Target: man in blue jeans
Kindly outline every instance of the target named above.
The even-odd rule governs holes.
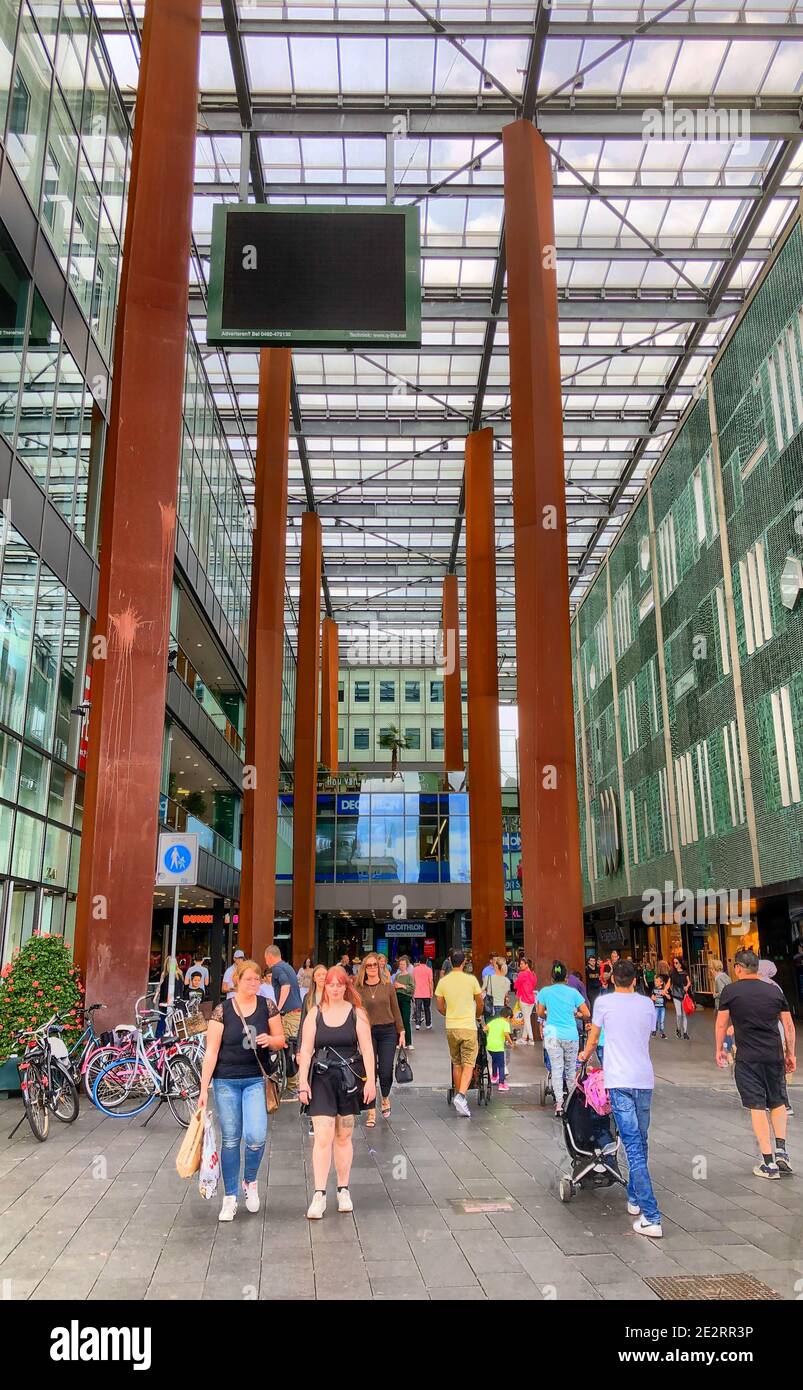
[[[614,992],[600,994],[594,1003],[593,1018],[585,1046],[578,1058],[584,1062],[594,1050],[603,1029],[605,1036],[603,1075],[614,1118],[627,1155],[629,1170],[627,1192],[629,1213],[637,1218],[632,1225],[636,1233],[653,1238],[661,1238],[663,1234],[660,1213],[647,1165],[650,1110],[654,1084],[654,1074],[649,1051],[650,1038],[655,1029],[655,1008],[651,999],[635,992],[636,972],[634,963],[628,959],[618,959],[613,968]]]

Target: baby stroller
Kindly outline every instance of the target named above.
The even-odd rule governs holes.
[[[477,1104],[487,1106],[490,1102],[492,1092],[491,1075],[484,1030],[481,1019],[477,1021],[478,1051],[471,1083],[471,1089],[477,1089]],[[453,1082],[453,1075],[450,1062],[450,1082],[447,1092],[447,1103],[451,1105],[455,1094]]]
[[[602,1114],[589,1102],[592,1095],[599,1106],[604,1092],[601,1085],[601,1073],[593,1072],[589,1077],[586,1063],[581,1066],[576,1085],[567,1101],[562,1117],[564,1139],[571,1162],[571,1172],[559,1178],[559,1195],[562,1202],[569,1203],[576,1191],[585,1186],[613,1186],[616,1182],[626,1186],[626,1180],[619,1171],[618,1156],[620,1141],[610,1113]],[[600,1079],[592,1084],[593,1077]]]

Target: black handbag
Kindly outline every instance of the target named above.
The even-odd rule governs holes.
[[[414,1079],[412,1069],[408,1060],[406,1052],[404,1048],[400,1047],[397,1056],[394,1073],[396,1084],[402,1084],[411,1083]]]

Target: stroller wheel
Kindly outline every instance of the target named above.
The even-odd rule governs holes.
[[[571,1179],[565,1176],[560,1178],[559,1187],[559,1196],[561,1201],[565,1203],[570,1202],[574,1194],[574,1185]]]

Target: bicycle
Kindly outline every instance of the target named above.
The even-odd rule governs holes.
[[[121,1025],[115,1030],[98,1035],[94,1025],[94,1013],[105,1006],[99,1003],[88,1006],[85,1011],[85,1023],[84,1030],[68,1050],[71,1074],[77,1088],[83,1087],[88,1098],[91,1099],[92,1089],[99,1070],[109,1061],[131,1048],[126,1035],[134,1031],[132,1025]]]
[[[23,1056],[18,1064],[24,1109],[23,1115],[8,1137],[12,1138],[26,1117],[35,1138],[44,1143],[49,1134],[49,1116],[51,1112],[63,1123],[73,1123],[79,1114],[79,1097],[71,1072],[68,1049],[60,1035],[65,1026],[61,1021],[61,1015],[55,1014],[35,1030],[22,1030],[15,1035],[15,1048],[24,1046]]]
[[[104,1114],[111,1118],[132,1118],[146,1110],[158,1099],[160,1108],[165,1101],[177,1122],[186,1129],[197,1107],[201,1078],[196,1066],[181,1051],[177,1041],[172,1035],[166,1035],[157,1042],[146,1042],[142,1029],[137,1029],[134,1054],[113,1060],[103,1067],[95,1081],[92,1094],[93,1103]]]

